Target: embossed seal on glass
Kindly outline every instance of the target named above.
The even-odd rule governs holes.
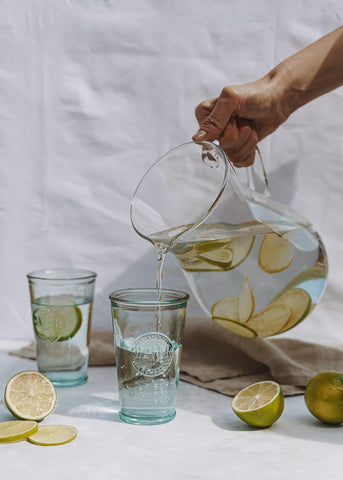
[[[172,358],[173,345],[170,339],[164,334],[156,332],[143,334],[136,338],[133,346],[134,354],[132,358],[132,363],[135,369],[140,373],[146,376],[150,376],[151,377],[163,374],[171,364]]]

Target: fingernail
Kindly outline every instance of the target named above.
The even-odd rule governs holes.
[[[199,130],[193,137],[194,140],[202,140],[207,136],[207,132],[203,130]]]

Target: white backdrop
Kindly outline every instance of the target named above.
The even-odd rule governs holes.
[[[133,286],[154,286],[157,252],[134,233],[129,220],[129,203],[135,187],[148,166],[170,148],[189,140],[197,128],[193,110],[201,100],[218,95],[223,86],[251,81],[263,76],[277,63],[341,24],[343,19],[342,0],[170,0],[1,0],[0,5],[0,231],[0,317],[1,337],[33,337],[26,273],[35,269],[56,266],[72,266],[96,270],[98,274],[93,322],[96,328],[111,328],[108,294],[115,289]],[[328,251],[330,264],[329,284],[321,303],[304,323],[286,335],[313,340],[343,342],[342,316],[343,306],[343,92],[341,88],[315,101],[298,111],[271,137],[262,142],[261,148],[271,183],[273,197],[292,206],[311,220],[322,236]],[[166,261],[164,285],[190,291],[173,257]],[[200,309],[192,299],[188,316],[199,314]]]

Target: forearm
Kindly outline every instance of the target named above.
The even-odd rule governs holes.
[[[276,91],[276,97],[282,102],[282,109],[288,116],[303,105],[316,98],[342,85],[343,85],[343,25],[294,55],[288,58],[273,69],[265,78],[270,87],[270,91]]]

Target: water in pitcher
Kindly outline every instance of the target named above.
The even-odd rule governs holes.
[[[256,221],[234,226],[223,223],[204,224],[183,235],[178,233],[185,230],[185,226],[157,233],[149,237],[155,246],[168,245],[170,250],[176,257],[199,303],[207,314],[218,324],[232,332],[247,337],[266,337],[281,333],[292,328],[304,320],[318,302],[325,288],[327,273],[327,259],[325,250],[320,238],[313,228],[281,223],[265,225]]]

